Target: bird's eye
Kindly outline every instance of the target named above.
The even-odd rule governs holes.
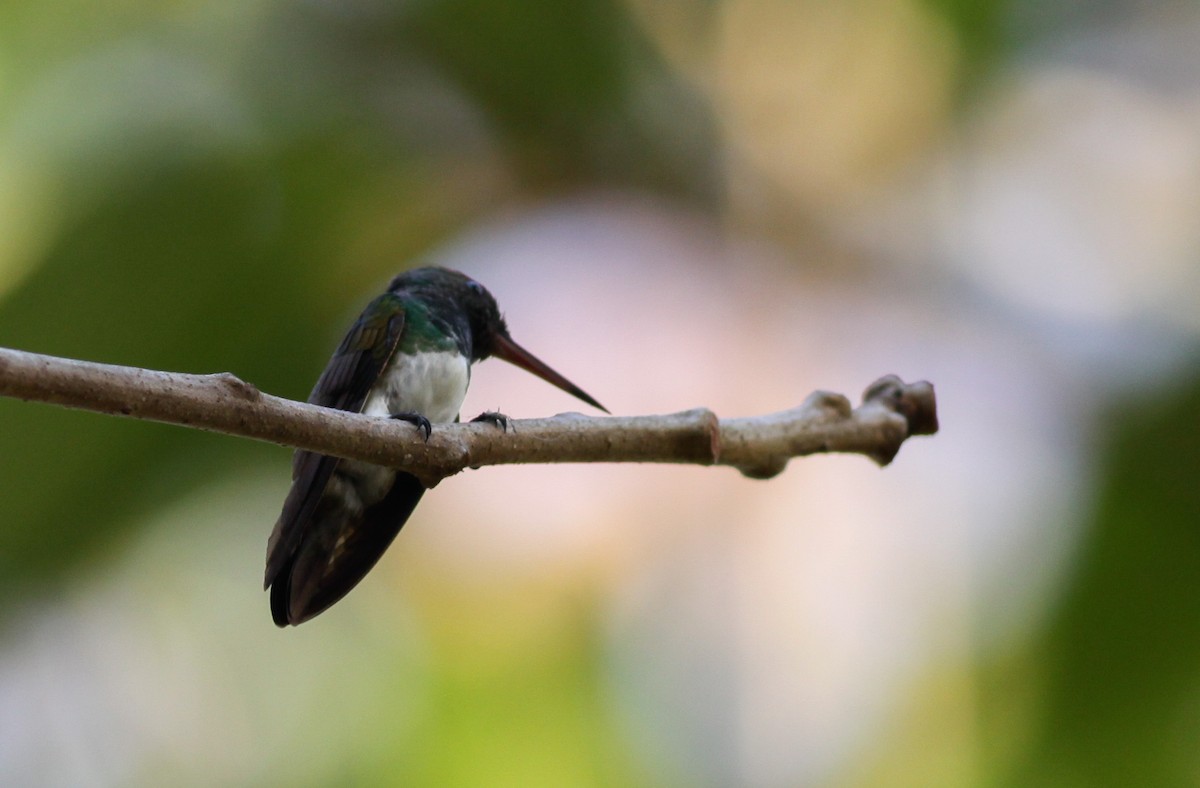
[[[472,291],[477,294],[482,295],[486,292],[484,287],[476,281],[472,280],[468,280],[467,285],[468,289]]]

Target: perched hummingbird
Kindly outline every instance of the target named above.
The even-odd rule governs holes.
[[[432,423],[456,422],[466,392],[472,363],[495,356],[521,367],[597,408],[607,411],[594,399],[513,341],[493,297],[481,284],[458,272],[432,266],[408,271],[394,278],[386,292],[368,305],[339,346],[317,382],[308,402],[328,407],[409,421],[429,437]],[[373,567],[414,510],[425,489],[415,476],[386,467],[302,451],[294,453],[292,485],[268,543],[265,586],[270,589],[271,614],[277,626],[297,625],[321,613],[346,595]],[[477,418],[506,428],[507,420],[500,414],[486,413]]]

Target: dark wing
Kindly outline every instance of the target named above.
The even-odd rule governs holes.
[[[375,384],[396,349],[405,325],[405,306],[402,297],[392,293],[386,293],[369,304],[341,343],[317,382],[308,400],[310,403],[337,409],[357,412],[361,410],[371,387]]]
[[[293,554],[272,587],[270,596],[272,616],[278,626],[297,625],[314,617],[341,599],[361,581],[382,556],[415,509],[425,490],[417,477],[398,471],[386,496],[357,516],[347,516],[345,511],[328,506],[328,501],[315,512],[314,517],[323,527],[308,527]]]
[[[405,318],[404,303],[398,295],[387,293],[377,298],[368,305],[344,339],[320,377],[309,398],[310,403],[338,409],[357,412],[361,410],[372,385],[377,381],[397,347],[404,328]],[[281,571],[289,565],[340,458],[297,450],[293,464],[293,482],[283,506],[282,512],[269,539],[264,587],[270,587],[280,576]]]

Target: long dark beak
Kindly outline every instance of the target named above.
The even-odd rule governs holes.
[[[510,337],[498,333],[494,340],[493,355],[533,374],[585,402],[609,414],[609,411],[597,401],[581,389],[516,343]]]

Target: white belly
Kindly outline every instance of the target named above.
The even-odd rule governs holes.
[[[397,359],[384,373],[381,383],[364,404],[362,414],[385,417],[397,413],[417,413],[435,423],[449,423],[456,419],[464,399],[469,379],[469,366],[464,356],[449,352],[430,352]],[[356,461],[342,460],[329,484],[346,510],[358,516],[384,498],[394,483],[395,471],[387,467]]]
[[[384,416],[402,412],[419,414],[435,423],[452,423],[458,416],[469,383],[469,365],[466,358],[456,352],[428,352],[397,358],[385,371],[381,386],[367,399],[362,411],[365,415]]]

